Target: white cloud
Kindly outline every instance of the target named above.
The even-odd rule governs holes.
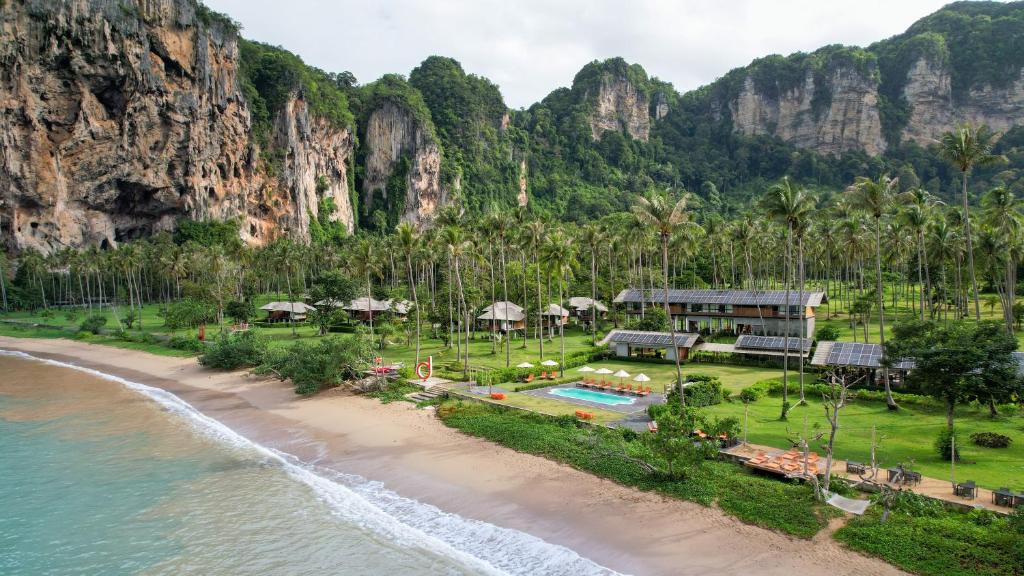
[[[386,73],[407,74],[427,56],[435,54],[457,58],[467,71],[488,77],[500,86],[510,107],[528,106],[559,86],[568,86],[576,72],[590,60],[619,56],[643,66],[651,74],[673,83],[680,91],[696,88],[753,59],[768,54],[810,50],[832,43],[863,45],[903,32],[911,23],[943,6],[945,0],[678,0],[637,0],[633,2],[602,0],[429,0],[292,0],[286,4],[272,0],[205,0],[209,6],[242,22],[246,38],[280,45],[300,55],[306,62],[329,71],[351,70],[362,83],[371,81]]]

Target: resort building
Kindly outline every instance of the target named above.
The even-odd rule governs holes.
[[[388,301],[382,301],[367,297],[362,297],[353,300],[343,307],[350,315],[354,319],[367,323],[373,318],[376,318],[382,314],[389,311],[390,307]]]
[[[802,356],[806,358],[810,353],[813,342],[811,338],[801,339],[797,337],[763,336],[745,334],[739,336],[734,344],[718,343],[704,343],[697,346],[695,351],[717,354],[736,354],[753,358],[772,359],[782,359],[785,355],[794,360]]]
[[[260,307],[260,309],[268,312],[266,322],[274,322],[293,321],[298,322],[305,321],[309,311],[315,310],[315,308],[302,302],[280,302],[274,301]]]
[[[556,328],[567,324],[570,314],[569,310],[556,304],[550,304],[547,308],[541,312],[542,322],[543,327],[548,328]]]
[[[801,336],[800,324],[801,311],[804,316],[803,336],[810,337],[815,332],[815,309],[828,300],[824,292],[804,292],[801,303],[797,290],[789,291],[787,308],[787,291],[745,290],[715,290],[705,289],[689,290],[669,289],[668,294],[671,317],[676,329],[682,332],[705,334],[721,333],[772,336]],[[639,318],[645,309],[664,306],[664,291],[657,289],[625,289],[613,301],[624,306],[628,321]],[[787,316],[789,325],[787,334]]]
[[[571,316],[581,322],[590,322],[595,312],[598,318],[604,318],[608,312],[608,308],[601,302],[588,297],[573,297],[569,299],[568,305]]]
[[[484,312],[477,317],[477,329],[506,332],[525,329],[525,323],[526,317],[523,308],[511,302],[505,301],[496,302],[484,308]]]
[[[810,365],[826,368],[840,368],[855,371],[861,371],[868,374],[868,384],[872,385],[882,383],[884,372],[882,368],[883,349],[880,344],[848,342],[824,341],[818,341]],[[906,372],[912,369],[914,365],[913,361],[904,360],[894,364],[889,373],[891,386],[898,386],[902,384]]]
[[[675,361],[677,354],[680,360],[687,360],[690,350],[702,342],[700,334],[679,333],[675,334],[675,345],[671,333],[661,332],[652,332],[616,329],[611,331],[598,345],[607,345],[620,357],[627,357],[634,356],[639,357],[662,358]]]

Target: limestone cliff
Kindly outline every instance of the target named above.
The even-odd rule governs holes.
[[[238,39],[232,24],[213,17],[190,0],[143,0],[116,2],[100,0],[7,0],[0,9],[0,241],[10,249],[35,248],[44,251],[88,245],[106,245],[172,228],[179,217],[243,220],[242,235],[255,243],[289,230],[300,236],[307,234],[309,213],[316,214],[320,197],[331,195],[339,209],[335,217],[353,225],[346,167],[354,142],[350,130],[330,125],[310,114],[300,92],[293,95],[273,120],[272,150],[262,151],[251,139],[250,109],[240,88]],[[278,171],[270,176],[260,156],[279,156]]]
[[[873,155],[881,154],[887,146],[883,137],[878,105],[878,87],[875,78],[853,69],[837,66],[823,81],[811,69],[805,72],[802,83],[792,88],[775,90],[775,94],[760,90],[751,76],[746,76],[738,97],[729,104],[735,130],[746,135],[771,135],[796,146],[812,149],[820,153],[840,155],[848,150],[862,150]],[[823,105],[823,92],[830,96]]]
[[[986,125],[996,132],[1005,132],[1013,127],[1024,124],[1024,68],[1004,86],[995,87],[988,83],[972,87],[962,102],[957,103],[953,96],[950,69],[944,64],[922,56],[915,62],[908,72],[903,94],[911,113],[903,133],[903,139],[916,142],[925,146],[935,143],[950,126],[965,122],[977,125]]]
[[[447,196],[440,183],[441,163],[441,150],[435,138],[417,117],[408,109],[393,101],[385,100],[369,114],[363,138],[365,156],[362,203],[368,215],[378,208],[397,207],[402,220],[423,226],[431,222],[437,209],[444,204]]]
[[[649,97],[633,82],[629,78],[610,74],[603,74],[594,96],[594,109],[590,117],[590,123],[593,140],[598,140],[603,132],[611,130],[623,132],[638,140],[647,141],[650,133]]]

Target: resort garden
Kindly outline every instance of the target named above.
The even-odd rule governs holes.
[[[299,395],[342,386],[389,401],[408,400],[431,406],[446,425],[524,452],[544,456],[633,487],[717,507],[747,522],[810,539],[843,512],[824,503],[835,495],[876,502],[864,515],[852,516],[834,536],[849,546],[922,574],[1019,574],[1024,562],[1024,512],[1012,508],[1024,498],[1024,436],[1019,347],[1024,306],[1016,299],[1022,223],[1019,201],[1004,187],[983,192],[979,206],[948,207],[923,189],[882,175],[856,179],[847,191],[819,193],[785,179],[767,188],[755,211],[723,215],[683,192],[649,191],[627,210],[584,224],[553,222],[525,208],[466,214],[456,203],[442,208],[431,228],[421,231],[406,224],[346,234],[326,218],[310,245],[282,238],[254,248],[240,243],[238,223],[182,222],[177,230],[102,250],[20,253],[15,260],[0,259],[0,335],[74,339],[162,354],[193,356],[210,369],[245,369],[290,381]],[[986,133],[965,128],[944,139],[942,153],[961,169],[965,192],[971,165],[990,160]],[[812,451],[815,470],[831,461],[848,466],[834,474],[807,474]],[[993,501],[968,498],[959,486],[969,480]],[[746,464],[787,457],[774,474]],[[896,478],[863,478],[863,469],[900,471]],[[430,361],[433,380],[420,381],[415,368]],[[1004,486],[1011,500],[994,505]],[[943,494],[925,492],[938,481]]]

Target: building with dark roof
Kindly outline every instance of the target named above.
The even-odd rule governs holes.
[[[659,357],[663,354],[665,359],[675,360],[677,353],[681,361],[687,359],[690,350],[702,341],[699,334],[681,333],[675,334],[675,345],[673,346],[672,334],[667,332],[654,332],[616,329],[611,331],[599,344],[608,344],[613,351],[620,357],[638,356],[648,356]]]
[[[795,290],[789,292],[776,290],[712,290],[708,289],[686,290],[669,289],[668,293],[669,307],[677,330],[699,334],[726,333],[771,336],[811,337],[815,330],[815,309],[828,300],[824,292],[805,291],[801,302],[799,291]],[[643,308],[664,307],[665,291],[658,289],[641,290],[635,289],[625,289],[613,301],[623,305],[628,319],[639,318]],[[804,328],[801,335],[801,310],[804,316]]]

